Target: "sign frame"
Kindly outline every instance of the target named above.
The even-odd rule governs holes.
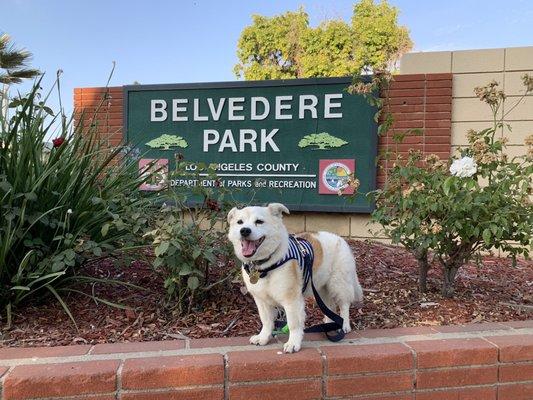
[[[123,136],[128,144],[131,138],[128,131],[129,97],[131,92],[143,91],[209,89],[249,88],[297,86],[328,84],[345,84],[347,88],[353,81],[353,77],[335,77],[333,78],[313,78],[270,80],[240,81],[230,81],[183,83],[127,85],[123,85]],[[308,212],[357,213],[363,213],[368,214],[375,210],[375,204],[367,199],[366,205],[355,205],[346,200],[344,205],[311,204],[298,204],[284,203],[291,211]],[[370,174],[370,191],[377,189],[377,171],[378,124],[372,120],[370,144],[373,152],[370,156],[376,163],[375,173]],[[370,82],[371,76],[361,76],[362,82]],[[377,111],[377,107],[368,105],[373,109]]]

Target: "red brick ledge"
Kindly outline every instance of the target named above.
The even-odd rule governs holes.
[[[2,399],[122,399],[127,400],[162,399],[333,399],[352,398],[362,400],[510,400],[533,399],[533,320],[503,323],[474,324],[461,326],[405,328],[385,330],[370,330],[351,333],[347,339],[337,345],[323,340],[319,334],[306,337],[303,350],[295,354],[281,354],[280,338],[264,349],[247,345],[247,338],[231,338],[53,347],[43,348],[0,348],[0,372],[2,387]]]

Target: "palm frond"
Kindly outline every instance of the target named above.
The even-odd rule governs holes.
[[[25,50],[16,50],[12,48],[8,50],[0,51],[0,67],[6,69],[17,69],[26,65],[31,59],[31,53]]]
[[[0,52],[4,51],[8,48],[10,39],[10,37],[8,34],[2,33],[4,34],[0,34]]]
[[[7,85],[11,83],[13,83],[12,82],[11,78],[9,74],[1,73],[0,74],[0,84],[4,84]]]
[[[41,72],[36,69],[28,68],[27,65],[31,61],[32,55],[30,52],[24,49],[17,49],[10,42],[11,39],[9,35],[5,34],[0,34],[0,69],[5,70],[0,72],[0,83],[5,84],[19,83],[24,79],[34,78]]]
[[[41,73],[38,69],[31,69],[27,68],[29,69],[25,69],[9,70],[7,71],[9,75],[13,78],[18,79],[26,79],[33,78],[37,76]]]

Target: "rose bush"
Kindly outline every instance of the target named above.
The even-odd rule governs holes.
[[[377,207],[372,216],[373,220],[379,223],[387,235],[413,252],[418,261],[420,269],[419,288],[424,292],[431,257],[441,265],[444,277],[442,292],[444,296],[451,297],[454,293],[454,281],[460,267],[473,259],[483,251],[500,250],[515,258],[518,254],[528,257],[531,250],[533,230],[532,184],[533,176],[533,135],[526,140],[527,154],[510,159],[505,152],[507,140],[500,132],[507,126],[502,122],[507,114],[499,118],[506,96],[495,81],[488,85],[474,89],[478,98],[490,106],[494,117],[493,126],[484,130],[468,132],[468,146],[460,150],[460,154],[450,160],[442,160],[434,154],[423,158],[419,151],[410,151],[406,160],[399,153],[395,153],[394,164],[384,188],[373,193]],[[523,78],[526,90],[519,102],[533,91],[533,79],[526,74]],[[399,142],[405,135],[395,135]]]
[[[223,186],[216,174],[215,166],[199,163],[193,172],[187,172],[186,166],[191,164],[178,155],[176,159],[176,167],[172,175],[178,177],[187,177],[194,180],[210,180],[214,182],[214,188],[200,185],[196,187],[175,187],[167,201],[153,214],[143,236],[154,250],[153,268],[163,277],[169,305],[179,313],[188,313],[209,290],[233,278],[232,273],[220,277],[214,269],[219,261],[225,263],[232,257],[233,251],[226,238],[226,211],[236,204],[227,200],[232,192]]]

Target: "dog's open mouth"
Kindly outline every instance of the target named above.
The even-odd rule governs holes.
[[[252,257],[257,251],[257,250],[264,240],[264,236],[259,239],[254,241],[245,239],[241,239],[242,253],[243,257]]]

